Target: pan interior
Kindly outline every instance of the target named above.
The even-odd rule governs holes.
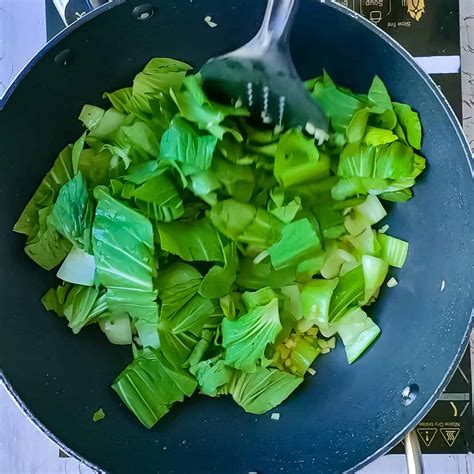
[[[265,7],[265,0],[214,1],[210,0],[154,1],[155,14],[146,21],[139,21],[130,14],[139,1],[128,2],[90,20],[52,47],[31,69],[0,112],[0,193],[3,205],[0,214],[0,285],[2,297],[2,329],[0,333],[0,363],[5,375],[36,418],[79,455],[111,472],[340,472],[352,468],[394,442],[411,423],[425,412],[460,353],[471,320],[473,263],[472,180],[466,161],[467,149],[460,138],[458,126],[436,89],[384,35],[334,6],[309,0],[301,2],[292,37],[292,50],[298,70],[304,78],[320,74],[324,66],[337,82],[364,92],[376,73],[383,79],[394,100],[411,104],[421,114],[424,130],[423,152],[430,166],[415,190],[416,198],[404,205],[394,205],[388,221],[393,235],[409,240],[411,247],[405,269],[392,273],[401,283],[394,289],[386,289],[378,304],[368,310],[383,330],[379,341],[354,366],[348,366],[341,346],[317,364],[317,373],[279,409],[280,422],[244,413],[228,399],[209,399],[197,396],[172,410],[153,430],[146,431],[119,401],[109,387],[114,378],[132,358],[128,348],[110,346],[95,327],[74,337],[63,322],[43,310],[38,298],[54,283],[54,276],[35,267],[23,253],[23,239],[11,232],[13,223],[61,148],[80,134],[79,111],[84,103],[102,103],[101,92],[126,86],[150,58],[157,56],[178,58],[199,67],[205,60],[243,44],[256,32]],[[401,403],[401,393],[409,385],[418,386],[418,397],[407,407]],[[102,406],[108,418],[100,424],[91,423],[92,413]],[[67,48],[71,52],[67,65],[55,64],[54,57]],[[218,26],[211,29],[203,19],[210,14]]]

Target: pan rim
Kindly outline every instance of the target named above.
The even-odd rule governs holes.
[[[335,2],[324,0],[304,0],[310,2],[318,2],[329,8],[333,8],[341,14],[348,16],[369,30],[395,50],[418,74],[433,94],[443,109],[463,149],[471,178],[474,180],[474,157],[460,123],[451,106],[434,81],[421,67],[410,53],[399,43],[379,27],[368,20],[360,14]],[[416,413],[408,424],[381,447],[356,465],[344,472],[351,473],[364,467],[386,453],[402,440],[406,434],[417,425],[431,408],[439,397],[453,375],[468,346],[474,319],[474,308],[471,308],[468,324],[457,351],[444,376],[429,399]],[[36,64],[55,46],[79,27],[96,17],[114,8],[127,2],[129,0],[113,0],[90,12],[54,36],[30,61],[17,75],[0,100],[0,113],[19,84]],[[35,427],[41,431],[65,453],[96,472],[107,472],[67,446],[48,429],[30,410],[22,400],[0,367],[0,382],[4,387],[15,403]]]

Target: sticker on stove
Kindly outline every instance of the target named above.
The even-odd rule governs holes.
[[[414,20],[419,21],[424,13],[425,13],[425,1],[423,0],[402,0],[402,5],[406,4],[408,14],[409,14],[411,18],[416,19]]]
[[[386,16],[390,15],[392,8],[392,0],[360,0],[360,13],[370,20],[375,24],[377,24]]]
[[[459,428],[441,428],[440,431],[444,439],[448,445],[448,446],[452,447],[457,438],[459,434],[460,430]]]
[[[444,429],[460,429],[461,425],[461,423],[457,421],[423,421],[418,424],[418,429],[431,429],[435,428]]]
[[[426,447],[430,446],[437,433],[438,429],[436,428],[418,428],[417,431],[419,438],[422,440]]]

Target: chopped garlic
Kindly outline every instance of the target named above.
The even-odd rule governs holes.
[[[282,347],[282,349],[280,351],[281,355],[281,359],[284,360],[289,358],[290,352],[288,348],[284,347]]]
[[[336,341],[335,337],[333,337],[327,341],[328,348],[333,349],[334,349],[336,345]]]
[[[392,288],[398,285],[399,282],[393,277],[392,277],[388,280],[387,285],[387,287]]]
[[[305,126],[305,129],[308,134],[314,136],[316,132],[316,127],[311,122],[307,122]]]
[[[285,342],[286,347],[290,349],[296,347],[296,343],[292,339],[288,339],[286,343]]]
[[[329,135],[325,131],[320,129],[316,129],[314,136],[317,141],[319,146],[321,146],[327,139],[328,141]]]
[[[206,16],[204,19],[204,20],[208,25],[209,27],[214,28],[217,26],[217,25],[218,24],[213,21],[211,16]]]
[[[318,339],[318,344],[321,349],[325,349],[329,347],[327,341],[323,339]]]
[[[273,420],[278,421],[280,418],[280,413],[272,413],[271,418]]]

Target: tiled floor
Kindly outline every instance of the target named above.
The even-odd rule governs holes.
[[[90,473],[90,470],[73,459],[58,457],[58,448],[33,426],[19,410],[4,389],[0,386],[0,474],[63,474]],[[12,75],[12,71],[16,70],[35,53],[33,45],[40,46],[45,42],[43,0],[0,0],[0,32],[8,29],[19,31],[13,35],[15,42],[6,50],[0,35],[0,96]],[[474,0],[461,0],[461,26],[463,42],[463,56],[462,60],[464,107],[464,128],[474,149]],[[448,473],[467,474],[474,473],[472,454],[466,455],[437,455],[425,456],[425,466],[427,474],[443,474]],[[403,456],[385,456],[360,472],[366,474],[394,474],[407,472]],[[32,8],[38,10],[34,15],[30,14]],[[25,41],[25,34],[34,41]]]

